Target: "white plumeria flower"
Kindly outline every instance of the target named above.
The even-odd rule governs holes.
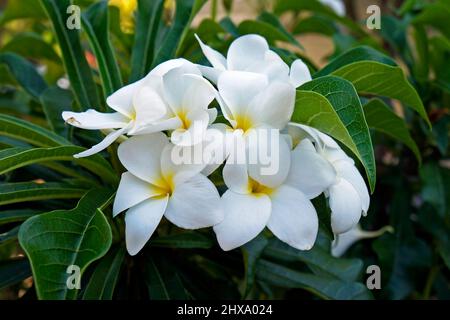
[[[134,136],[122,143],[118,149],[118,155],[121,162],[128,171],[122,174],[113,207],[114,216],[127,209],[125,218],[126,228],[126,244],[128,252],[132,255],[137,254],[150,238],[164,215],[169,221],[181,228],[190,229],[195,229],[212,226],[220,222],[223,218],[223,212],[220,203],[220,195],[212,182],[200,173],[203,166],[199,165],[175,165],[171,159],[172,148],[181,148],[171,144],[166,136],[162,133],[154,133],[149,135]]]
[[[380,236],[387,232],[393,233],[394,229],[390,226],[385,226],[379,230],[373,231],[369,231],[363,230],[359,224],[348,231],[342,234],[336,235],[335,239],[332,244],[331,251],[332,255],[336,257],[340,257],[355,243],[363,239],[375,238]]]
[[[270,82],[266,75],[255,73],[239,71],[224,71],[220,76],[217,84],[219,95],[217,98],[224,116],[232,126],[221,125],[223,133],[226,137],[222,140],[228,145],[224,146],[218,146],[226,149],[222,154],[225,158],[229,157],[231,149],[235,149],[237,144],[241,141],[251,154],[257,154],[260,147],[265,145],[265,141],[261,139],[249,139],[253,133],[263,137],[262,131],[266,131],[266,136],[270,135],[270,130],[279,130],[285,127],[289,121],[294,110],[295,98],[295,89],[293,85],[288,82],[284,82],[276,80]],[[215,165],[208,166],[208,173],[212,172],[220,165],[220,161],[216,161]],[[236,158],[231,161],[228,159],[225,166],[229,165],[237,170],[236,165]]]
[[[292,136],[294,143],[305,138],[314,142],[315,148],[319,154],[331,164],[336,172],[337,176],[335,183],[328,188],[325,193],[328,198],[331,211],[331,223],[332,229],[335,234],[345,233],[354,227],[360,220],[361,214],[366,215],[370,204],[370,198],[368,190],[363,178],[357,169],[352,158],[348,157],[338,144],[332,138],[316,129],[303,125],[290,123],[288,127],[288,133]]]
[[[318,218],[315,209],[310,200],[322,192],[334,182],[336,175],[332,166],[318,154],[309,140],[303,140],[292,152],[283,138],[280,147],[280,169],[276,174],[268,176],[260,174],[259,165],[241,166],[240,172],[234,171],[234,175],[227,175],[225,166],[224,171],[225,183],[229,189],[223,195],[221,199],[225,216],[223,221],[213,227],[222,250],[231,250],[248,242],[254,238],[267,226],[276,237],[293,247],[302,250],[311,249],[315,242],[318,230]]]
[[[85,112],[78,113],[72,112],[63,112],[62,117],[68,123],[74,126],[85,129],[118,129],[110,132],[100,143],[85,151],[75,155],[75,157],[85,157],[100,152],[111,144],[119,137],[124,134],[133,135],[169,130],[174,130],[172,134],[172,142],[188,145],[199,142],[208,124],[214,120],[218,111],[214,109],[206,109],[217,93],[209,82],[202,78],[201,73],[195,65],[183,59],[174,59],[161,64],[154,69],[144,78],[120,89],[107,98],[107,105],[117,112],[111,113],[101,113],[91,109]],[[191,126],[194,122],[200,125],[196,135],[191,134]],[[193,136],[196,140],[192,142]]]
[[[345,16],[346,14],[346,10],[345,5],[342,0],[318,0],[322,3],[326,5],[332,9],[337,15],[341,16]]]
[[[255,34],[250,34],[239,37],[230,44],[226,59],[222,54],[203,43],[196,34],[196,37],[206,58],[211,63],[212,67],[199,66],[205,77],[216,83],[220,75],[223,71],[244,71],[257,73],[266,75],[270,81],[275,80],[291,83],[295,88],[312,79],[308,68],[304,62],[300,59],[295,60],[290,67],[280,58],[278,54],[271,50],[265,38]]]

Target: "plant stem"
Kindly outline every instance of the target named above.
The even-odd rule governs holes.
[[[214,22],[216,21],[217,13],[217,0],[211,0],[211,18]]]

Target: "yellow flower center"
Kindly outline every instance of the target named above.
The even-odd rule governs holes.
[[[165,195],[171,196],[173,192],[175,187],[173,179],[173,174],[168,174],[164,176],[162,174],[155,182],[155,189],[151,192],[157,194],[157,196],[167,196]]]
[[[240,129],[244,131],[244,133],[246,132],[253,127],[253,123],[251,119],[248,115],[237,115],[233,117],[236,122],[236,124],[234,129]]]
[[[254,195],[260,195],[262,194],[269,195],[275,190],[271,188],[263,185],[258,182],[255,180],[249,177],[248,185],[248,189],[250,193],[251,193]]]
[[[188,113],[184,110],[183,110],[179,112],[178,113],[177,115],[180,120],[182,124],[182,129],[186,130],[190,127],[191,123],[190,119],[188,119],[187,114]]]

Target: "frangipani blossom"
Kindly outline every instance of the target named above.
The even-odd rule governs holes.
[[[257,236],[266,226],[281,240],[295,248],[302,250],[311,249],[316,239],[318,228],[318,218],[315,209],[310,200],[333,184],[336,175],[332,166],[318,154],[309,140],[304,140],[291,152],[286,142],[284,147],[280,147],[280,156],[283,169],[274,175],[268,176],[261,175],[258,166],[241,166],[240,174],[226,175],[224,167],[224,179],[228,189],[223,195],[221,200],[225,216],[223,221],[213,227],[222,250],[231,250],[248,242]],[[304,174],[305,170],[311,172],[309,176]],[[301,168],[306,168],[301,172]]]
[[[110,145],[120,136],[124,134],[133,135],[169,130],[173,130],[172,141],[181,144],[190,144],[197,143],[201,138],[209,123],[214,121],[217,113],[216,109],[207,109],[210,103],[216,95],[216,91],[208,81],[201,77],[201,73],[195,65],[183,59],[175,59],[163,63],[155,68],[144,78],[120,89],[107,98],[107,105],[117,112],[111,113],[101,113],[92,109],[80,113],[63,111],[62,117],[67,123],[80,128],[92,130],[105,129],[112,130],[101,142],[90,149],[75,155],[75,157],[86,157],[101,151]],[[200,124],[195,136],[197,140],[185,139],[185,132],[190,131],[192,123]],[[194,137],[190,133],[188,137]]]
[[[331,164],[336,172],[337,178],[334,183],[326,190],[326,194],[329,199],[329,203],[331,210],[331,225],[334,233],[337,234],[345,233],[354,227],[360,220],[361,214],[366,215],[368,209],[370,204],[370,198],[367,187],[361,175],[355,165],[353,159],[347,156],[337,143],[327,135],[314,128],[303,125],[291,123],[288,127],[288,132],[292,137],[294,142],[308,140],[313,141],[315,148],[320,156]]]
[[[389,225],[375,231],[369,231],[363,230],[359,224],[353,227],[353,228],[346,232],[338,235],[336,235],[335,239],[332,244],[331,250],[332,256],[339,257],[345,254],[346,251],[355,243],[363,239],[375,238],[380,236],[387,232],[393,233],[394,229]]]
[[[239,144],[244,145],[244,149],[239,152],[242,153],[248,152],[253,155],[258,153],[257,149],[263,147],[267,144],[262,136],[269,136],[271,130],[279,130],[285,127],[290,119],[294,109],[295,97],[295,88],[288,82],[282,82],[277,80],[269,81],[267,75],[248,72],[238,71],[224,71],[219,77],[217,86],[219,94],[218,99],[223,115],[227,119],[231,126],[226,126],[222,129],[227,137],[224,140],[228,142],[227,151],[223,153],[228,159],[225,166],[231,165],[230,170],[235,167],[236,159],[230,159],[230,149],[237,149]],[[261,139],[248,139],[251,137],[257,135]],[[218,163],[215,168],[219,167]]]
[[[312,79],[308,68],[304,62],[300,59],[295,60],[290,67],[280,58],[278,54],[271,50],[265,38],[255,34],[250,34],[239,37],[230,44],[226,59],[222,54],[203,43],[196,34],[196,37],[206,58],[211,63],[212,67],[199,66],[205,76],[216,84],[221,73],[225,71],[244,71],[266,75],[270,81],[275,80],[291,83],[295,88]]]
[[[113,207],[113,217],[127,209],[125,218],[126,228],[126,243],[128,252],[132,255],[137,254],[150,238],[163,216],[179,227],[187,229],[195,229],[212,226],[220,222],[223,218],[223,211],[220,205],[220,197],[215,185],[200,172],[203,167],[198,165],[176,165],[172,162],[171,153],[176,146],[172,145],[163,133],[154,133],[149,135],[134,136],[121,144],[118,149],[118,155],[121,162],[128,171],[123,174],[118,188]]]

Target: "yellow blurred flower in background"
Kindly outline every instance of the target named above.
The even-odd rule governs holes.
[[[111,0],[109,3],[114,6],[118,7],[120,11],[120,18],[121,30],[125,33],[132,33],[134,30],[134,11],[136,10],[137,6],[137,0]]]

